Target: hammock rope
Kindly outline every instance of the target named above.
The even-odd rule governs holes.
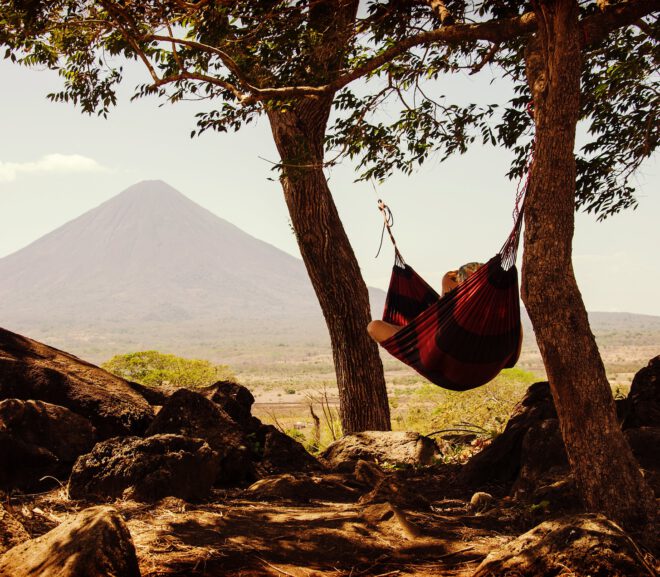
[[[392,232],[392,228],[394,224],[394,219],[393,214],[388,206],[380,199],[378,199],[378,207],[382,214],[384,221],[378,250],[375,258],[377,258],[381,251],[386,229],[394,248],[395,254],[395,263],[399,264],[402,266],[405,264],[399,250]]]

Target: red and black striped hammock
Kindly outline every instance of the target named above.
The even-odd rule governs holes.
[[[465,391],[487,384],[503,369],[512,367],[517,363],[522,335],[521,329],[518,276],[515,264],[522,220],[522,209],[516,216],[513,230],[501,250],[470,277],[442,297],[407,264],[403,261],[388,225],[387,227],[395,247],[395,261],[385,304],[383,320],[403,328],[380,344],[391,354],[440,387],[456,391]]]

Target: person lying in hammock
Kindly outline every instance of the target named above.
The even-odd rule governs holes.
[[[449,271],[443,276],[441,297],[455,288],[475,273],[484,263],[471,262],[461,266],[458,270]],[[380,320],[375,320],[368,323],[367,330],[372,339],[379,343],[381,343],[389,338],[399,331],[402,327]]]

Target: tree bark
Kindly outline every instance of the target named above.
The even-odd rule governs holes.
[[[332,98],[305,97],[284,110],[271,109],[268,113],[275,142],[282,161],[281,181],[291,220],[302,256],[323,312],[330,335],[339,392],[340,411],[343,433],[348,434],[365,430],[390,430],[390,416],[382,364],[376,344],[369,338],[365,328],[371,319],[368,293],[352,248],[341,222],[323,171],[324,141],[325,130],[332,103]]]
[[[576,0],[540,0],[534,4],[539,30],[529,44],[526,58],[528,82],[532,91],[536,135],[535,154],[525,206],[525,222],[522,297],[530,316],[544,362],[558,414],[562,433],[577,486],[588,510],[600,512],[629,528],[643,526],[653,522],[655,514],[655,499],[644,479],[618,424],[611,390],[572,267],[572,243],[574,224],[576,170],[574,152],[576,124],[579,114],[582,37],[578,21],[578,4]]]

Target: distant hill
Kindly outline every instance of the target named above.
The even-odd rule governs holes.
[[[162,181],[146,181],[132,186],[115,197],[0,261],[0,313],[5,322],[40,322],[48,318],[53,323],[106,322],[115,323],[161,321],[168,322],[206,318],[224,319],[230,317],[253,318],[318,313],[318,305],[301,261],[276,248],[249,235],[190,200]]]

